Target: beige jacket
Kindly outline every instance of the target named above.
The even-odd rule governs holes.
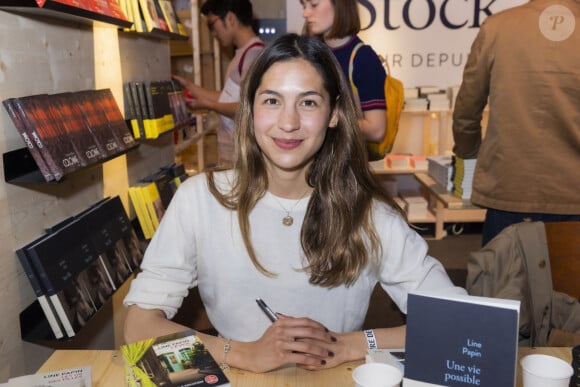
[[[453,114],[454,152],[462,158],[478,158],[474,180],[472,201],[482,206],[506,211],[547,213],[575,215],[580,213],[580,0],[534,0],[529,3],[496,14],[486,19],[472,46]],[[482,141],[481,117],[489,96],[489,119],[484,141]]]
[[[578,300],[563,293],[553,291],[550,264],[544,222],[521,222],[505,229],[479,251],[471,253],[468,262],[468,272],[466,282],[466,288],[469,294],[473,295],[517,300],[521,301],[519,327],[520,345],[545,346],[558,341],[551,337],[555,330],[567,332],[567,341],[558,345],[570,346],[580,344],[580,304]]]

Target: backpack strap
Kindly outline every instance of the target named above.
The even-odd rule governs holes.
[[[352,73],[353,75],[353,69],[354,59],[359,48],[363,46],[363,42],[360,42],[356,44],[351,53],[349,62],[348,75],[351,88],[355,96],[358,96],[358,90],[355,84],[354,83]]]
[[[249,45],[244,51],[241,56],[240,61],[238,65],[238,71],[241,78],[242,74],[243,65],[246,54],[251,48],[259,46],[263,46],[265,45],[263,42],[259,41],[255,41],[255,42]]]

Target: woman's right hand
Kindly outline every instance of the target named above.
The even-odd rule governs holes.
[[[308,318],[297,318],[279,315],[279,319],[272,324],[257,341],[248,343],[232,343],[232,351],[230,355],[230,360],[233,367],[240,368],[256,372],[266,372],[290,364],[295,364],[304,368],[318,368],[325,365],[328,359],[334,355],[325,348],[337,340],[322,324]]]

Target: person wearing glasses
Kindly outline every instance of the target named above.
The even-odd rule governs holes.
[[[233,120],[239,105],[240,86],[243,79],[251,65],[264,48],[264,44],[256,34],[254,27],[253,7],[249,0],[208,0],[201,6],[201,13],[206,17],[208,29],[223,47],[235,47],[235,54],[227,68],[225,76],[225,82],[221,91],[211,90],[205,88],[177,75],[172,77],[187,89],[193,98],[187,100],[190,108],[211,110],[220,114],[221,121],[217,133],[219,166],[224,167],[231,167],[234,151],[234,125]]]

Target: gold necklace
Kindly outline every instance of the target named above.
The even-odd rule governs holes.
[[[288,210],[287,208],[282,205],[282,204],[275,195],[271,195],[279,205],[284,211],[287,214],[283,217],[282,221],[282,224],[289,227],[293,224],[294,220],[293,215],[292,217],[291,213],[296,207],[306,196],[309,190],[309,188],[292,207],[292,208]]]

